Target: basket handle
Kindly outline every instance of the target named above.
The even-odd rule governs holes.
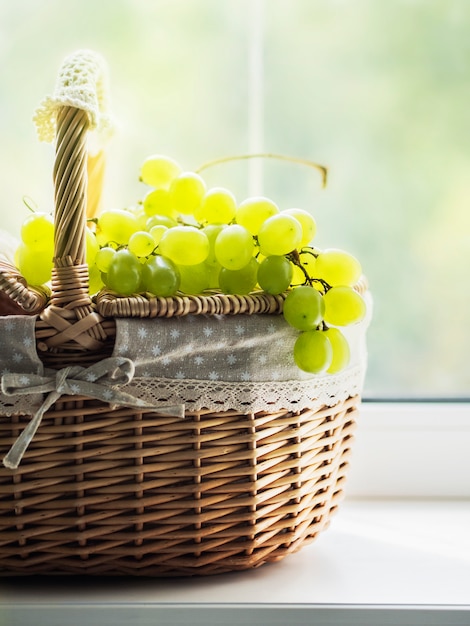
[[[56,151],[53,171],[55,214],[54,266],[52,276],[52,296],[49,305],[41,315],[42,323],[54,329],[41,349],[54,351],[85,350],[99,350],[106,336],[101,323],[103,319],[96,312],[88,292],[88,267],[86,263],[86,226],[88,198],[88,131],[96,130],[101,137],[107,137],[112,127],[107,111],[107,92],[106,67],[101,57],[92,51],[81,50],[66,58],[60,70],[54,96],[46,98],[37,110],[34,118],[40,139],[48,141],[56,139]],[[101,186],[101,175],[95,183]]]

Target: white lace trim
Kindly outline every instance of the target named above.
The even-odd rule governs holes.
[[[43,394],[32,394],[28,396],[6,396],[0,393],[0,419],[4,416],[9,417],[19,415],[33,415],[39,408],[43,401]]]
[[[234,410],[238,412],[249,412],[287,410],[297,411],[309,408],[316,409],[322,406],[333,406],[349,397],[361,394],[365,372],[363,367],[358,366],[346,370],[337,375],[320,376],[307,380],[256,382],[232,382],[197,380],[180,380],[160,378],[134,378],[126,388],[128,392],[146,401],[162,406],[184,402],[186,411],[206,409],[210,411],[223,411]]]
[[[108,112],[107,92],[107,68],[104,60],[101,56],[90,50],[80,50],[65,59],[59,74],[54,95],[46,97],[36,111],[33,119],[36,124],[39,140],[50,142],[54,140],[56,129],[56,116],[58,108],[62,106],[72,106],[86,111],[90,119],[90,130],[97,129],[102,139],[111,133],[113,124]]]
[[[185,405],[186,411],[196,411],[204,409],[211,411],[223,411],[234,410],[238,412],[248,412],[288,410],[299,411],[309,408],[315,410],[323,406],[332,406],[362,392],[364,373],[364,368],[355,367],[336,375],[322,376],[307,380],[294,380],[283,382],[276,381],[264,382],[230,382],[199,380],[180,380],[160,378],[134,378],[131,383],[123,388],[127,393],[158,406],[164,406],[181,403]],[[44,399],[40,393],[26,397],[12,396],[7,398],[3,395],[0,403],[2,416],[10,417],[16,415],[30,415],[38,409]]]

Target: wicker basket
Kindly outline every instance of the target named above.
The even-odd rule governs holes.
[[[150,408],[114,406],[86,395],[59,395],[47,410],[17,469],[0,468],[0,575],[64,574],[164,576],[206,575],[251,568],[279,560],[314,539],[327,526],[342,497],[360,396],[355,389],[351,396],[319,407],[314,397],[310,407],[269,410],[187,410],[184,419]],[[262,294],[242,297],[219,296],[172,298],[117,298],[105,293],[96,301],[90,301],[84,257],[85,243],[87,134],[91,116],[80,108],[64,105],[58,109],[54,177],[56,196],[56,243],[51,297],[46,291],[30,289],[15,269],[5,261],[0,266],[0,288],[31,317],[14,317],[16,324],[32,320],[39,356],[44,366],[55,370],[98,363],[112,354],[116,330],[116,316],[138,316],[152,318],[202,314],[257,315],[281,313],[283,299]],[[4,457],[32,417],[0,408],[0,457]],[[162,321],[153,319],[156,334]]]

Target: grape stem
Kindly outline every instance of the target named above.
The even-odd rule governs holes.
[[[306,279],[304,284],[307,284],[312,287],[313,286],[313,282],[317,282],[321,284],[325,292],[326,293],[331,287],[327,282],[322,279],[318,278],[314,278],[309,275],[306,268],[302,263],[300,258],[300,254],[310,254],[316,258],[318,255],[314,253],[314,251],[309,248],[303,248],[300,252],[296,249],[295,249],[285,257],[295,265],[301,269]]]
[[[328,171],[327,167],[321,165],[309,160],[275,153],[255,153],[251,154],[246,154],[224,157],[212,160],[205,163],[194,171],[199,174],[204,170],[216,165],[238,160],[245,160],[253,158],[268,158],[286,161],[303,165],[316,169],[321,172],[322,180],[322,188],[326,187],[327,181],[327,175]]]
[[[305,284],[312,286],[312,279],[309,275],[306,269],[301,262],[299,253],[297,249],[295,249],[285,257],[295,265],[301,269],[305,277]]]
[[[36,203],[28,196],[23,196],[23,202],[24,204],[31,213],[36,213],[38,207]]]

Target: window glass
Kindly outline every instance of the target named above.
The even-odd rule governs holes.
[[[369,333],[369,365],[365,394],[376,397],[468,396],[469,387],[470,249],[470,39],[470,6],[466,0],[394,0],[384,3],[371,0],[123,0],[20,0],[0,3],[0,106],[2,227],[16,232],[26,213],[22,198],[27,195],[44,211],[52,207],[52,147],[38,143],[31,117],[40,100],[53,90],[58,68],[66,55],[78,48],[90,47],[105,55],[111,70],[112,108],[120,126],[111,146],[105,190],[106,206],[124,206],[134,203],[143,193],[137,179],[139,165],[146,156],[158,151],[174,157],[188,170],[214,158],[260,150],[315,160],[329,167],[329,184],[322,190],[316,171],[295,164],[268,160],[255,166],[243,161],[220,165],[205,172],[208,183],[230,186],[240,201],[256,189],[274,198],[282,208],[297,206],[311,211],[318,222],[318,247],[344,247],[361,258],[374,298],[374,318]]]
[[[285,203],[299,202],[313,210],[319,223],[319,246],[340,245],[356,253],[362,259],[375,300],[374,320],[369,333],[370,363],[366,387],[369,394],[392,396],[468,396],[470,385],[468,321],[470,317],[470,119],[468,103],[470,96],[470,4],[464,0],[314,1],[277,0],[265,3],[265,142],[272,150],[312,156],[330,165],[329,188],[320,191],[304,172],[290,170],[287,176],[273,170],[268,189]]]

